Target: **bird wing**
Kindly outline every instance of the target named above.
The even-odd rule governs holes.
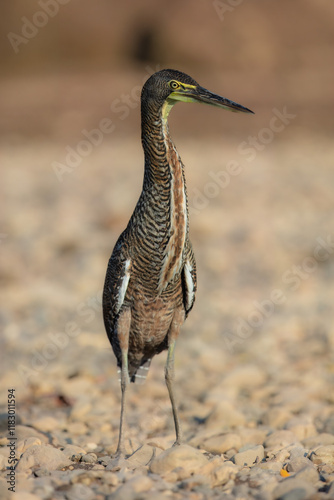
[[[194,304],[195,299],[195,295],[197,288],[196,265],[195,259],[191,243],[189,241],[185,251],[185,263],[182,272],[182,280],[183,292],[184,304],[186,317],[191,310]]]
[[[106,275],[103,293],[103,312],[104,320],[107,332],[112,333],[115,322],[123,305],[131,274],[131,258],[127,255],[126,246],[124,243],[123,233],[118,240],[109,261]]]

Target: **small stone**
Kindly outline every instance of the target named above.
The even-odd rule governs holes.
[[[81,461],[83,456],[86,454],[84,453],[76,453],[69,457],[72,462],[77,462],[77,463]]]
[[[247,444],[254,445],[263,444],[267,435],[268,435],[268,431],[267,429],[255,428],[254,429],[250,428],[241,428],[237,430],[242,442],[242,446],[249,445]]]
[[[67,445],[61,450],[67,458],[71,458],[74,455],[82,454],[82,455],[86,454],[86,451],[82,448],[78,446],[74,445]]]
[[[291,419],[292,413],[284,408],[278,407],[273,407],[275,408],[270,408],[267,412],[263,414],[262,419],[261,419],[263,424],[276,429],[283,428],[286,423]]]
[[[273,492],[273,498],[276,500],[305,500],[310,498],[317,490],[311,485],[300,479],[296,479],[295,477],[288,477],[279,483],[276,487]]]
[[[86,463],[93,464],[97,462],[97,457],[95,453],[87,453],[89,454],[82,455],[80,461]]]
[[[334,445],[329,445],[325,446],[321,446],[315,450],[311,453],[310,458],[314,464],[334,464]]]
[[[249,466],[253,465],[253,464],[261,461],[264,457],[264,449],[262,445],[257,445],[257,446],[249,448],[234,455],[233,460],[233,461],[236,465],[243,466]]]
[[[82,435],[86,434],[88,429],[86,425],[82,422],[78,421],[74,422],[73,422],[66,425],[66,430],[67,428],[68,433],[75,435]]]
[[[238,434],[234,433],[227,433],[225,434],[215,435],[205,440],[199,447],[211,453],[216,454],[222,454],[229,450],[233,448],[237,450],[241,447],[241,440]]]
[[[49,432],[54,431],[54,430],[59,428],[59,419],[57,419],[51,416],[45,416],[34,421],[33,426],[34,424],[34,427],[42,432]]]
[[[95,450],[94,451],[98,448],[98,445],[94,442],[88,442],[86,446],[87,449],[91,451]]]
[[[23,471],[35,466],[42,467],[46,468],[50,470],[55,470],[70,465],[71,461],[64,455],[62,451],[49,445],[33,445],[26,450],[21,457],[17,464],[16,469],[18,471]]]
[[[316,429],[310,417],[304,416],[306,417],[295,417],[289,420],[286,424],[285,428],[293,432],[298,439],[298,440],[302,440],[308,437],[315,436],[317,433]]]
[[[319,474],[317,470],[312,465],[308,465],[296,472],[296,473],[294,477],[301,480],[309,483],[315,485],[319,480]]]
[[[96,496],[93,490],[86,485],[81,483],[77,483],[72,486],[70,490],[66,492],[66,496],[67,500],[76,500],[81,499],[88,500],[92,500],[97,497]]]
[[[151,472],[158,474],[165,474],[178,467],[182,467],[190,473],[198,471],[199,468],[207,464],[207,458],[198,450],[186,445],[181,445],[179,446],[175,446],[167,450],[162,452],[159,456],[152,460],[150,467]]]
[[[277,450],[294,443],[298,442],[298,440],[294,433],[288,430],[280,430],[274,432],[267,437],[264,443],[264,447],[266,448],[277,449]]]
[[[195,488],[203,486],[209,486],[210,484],[210,478],[202,474],[195,474],[190,477],[186,479],[181,482],[180,487],[184,490],[192,491]]]
[[[300,470],[304,469],[305,467],[309,467],[314,468],[313,463],[307,458],[303,456],[301,456],[289,461],[287,465],[286,470],[289,472],[297,472]]]
[[[309,449],[315,448],[316,446],[325,445],[330,445],[334,444],[334,435],[327,433],[322,433],[317,435],[306,438],[302,440],[303,447],[304,446]]]
[[[39,468],[41,469],[34,470],[34,474],[36,477],[40,477],[49,476],[51,473],[48,469],[44,468]]]
[[[209,429],[226,429],[233,428],[244,425],[246,421],[245,416],[240,412],[234,408],[232,404],[226,401],[222,401],[217,404],[213,411],[210,413],[205,422],[205,426]]]
[[[27,438],[18,442],[17,447],[17,455],[19,456],[23,453],[30,447],[34,445],[42,445],[40,438],[34,437],[29,437],[31,438]]]
[[[308,450],[302,446],[298,445],[293,445],[295,446],[289,447],[290,453],[290,461],[291,461],[298,458],[303,458],[307,457],[308,453]]]
[[[70,412],[71,419],[75,420],[79,420],[89,412],[92,408],[92,404],[87,400],[83,400],[76,403],[75,403]]]
[[[129,483],[124,483],[126,484],[121,485],[112,495],[108,496],[108,500],[119,500],[136,500],[138,497],[137,493],[135,492]]]
[[[265,470],[267,470],[279,473],[283,466],[283,462],[272,460],[267,460],[267,461],[257,464],[256,467]]]
[[[138,476],[130,480],[127,484],[129,484],[133,490],[137,493],[140,493],[145,492],[151,489],[154,483],[153,483],[152,479],[147,476],[141,475]]]
[[[229,481],[234,479],[237,474],[239,469],[238,466],[229,461],[227,462],[226,462],[221,466],[215,469],[211,474],[211,485],[212,487],[221,486],[225,485]]]
[[[17,425],[15,431],[16,436],[18,441],[20,441],[30,437],[36,437],[40,439],[42,443],[48,443],[49,440],[48,437],[41,432],[29,426]]]

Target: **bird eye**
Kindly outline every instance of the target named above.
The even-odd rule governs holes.
[[[178,88],[179,86],[179,84],[175,81],[171,81],[169,84],[172,89],[174,90]]]

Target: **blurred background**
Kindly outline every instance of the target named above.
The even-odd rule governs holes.
[[[1,300],[2,387],[16,386],[20,394],[22,415],[33,420],[36,411],[52,407],[50,393],[76,398],[93,385],[118,403],[116,366],[102,324],[101,295],[107,262],[117,238],[126,225],[142,187],[143,157],[140,141],[140,90],[145,80],[156,70],[170,67],[188,73],[203,86],[254,110],[255,115],[239,115],[204,106],[177,105],[170,117],[170,130],[186,167],[191,218],[191,235],[198,264],[199,286],[197,302],[182,332],[176,358],[177,379],[190,415],[201,414],[206,393],[231,371],[243,365],[261,367],[260,384],[265,382],[286,391],[309,387],[318,379],[313,396],[328,401],[319,388],[333,382],[333,223],[333,163],[334,3],[329,0],[232,1],[148,0],[137,2],[70,0],[5,1],[1,14],[0,141],[1,169],[0,260]],[[169,405],[163,386],[163,354],[154,363],[145,391]],[[267,411],[267,395],[261,395],[262,412]],[[140,411],[152,409],[152,396]],[[295,393],[288,393],[286,400],[295,399]],[[260,419],[254,406],[252,418]],[[169,412],[166,426],[172,430]]]

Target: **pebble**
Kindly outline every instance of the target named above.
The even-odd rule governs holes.
[[[238,434],[240,437],[242,442],[242,446],[244,446],[248,444],[254,445],[261,444],[265,441],[265,439],[268,434],[268,429],[262,428],[246,428],[248,427],[242,428],[238,428]]]
[[[334,464],[334,445],[328,445],[326,446],[321,446],[319,447],[310,454],[310,458],[313,463],[316,464]]]
[[[296,458],[292,459],[290,454],[290,460],[287,465],[286,470],[289,472],[298,472],[298,471],[306,468],[307,467],[314,469],[314,466],[312,462],[307,458],[303,456],[300,456]]]
[[[191,491],[195,489],[196,488],[206,486],[210,486],[211,482],[210,483],[210,478],[205,475],[199,474],[195,474],[190,477],[182,481],[181,480],[180,486],[179,484],[180,489]]]
[[[283,428],[287,422],[291,419],[292,413],[284,408],[279,407],[275,407],[269,409],[263,414],[261,419],[263,424],[277,429]]]
[[[215,435],[205,440],[198,446],[202,449],[214,454],[222,454],[231,449],[235,449],[238,450],[241,446],[241,439],[239,435],[235,433],[227,433],[225,434]]]
[[[311,437],[316,435],[317,433],[315,426],[312,421],[311,417],[294,417],[286,423],[285,428],[293,432],[296,437],[301,441],[306,438]]]
[[[93,490],[85,484],[77,483],[72,486],[70,490],[66,492],[66,496],[67,500],[92,500],[96,498],[96,496]]]
[[[66,445],[61,451],[63,452],[66,457],[70,459],[73,455],[84,454],[86,454],[86,451],[82,448],[78,446],[74,445]]]
[[[264,449],[262,445],[258,445],[253,447],[249,447],[245,450],[241,451],[233,456],[233,461],[236,465],[243,466],[250,466],[261,461],[264,457]]]
[[[128,480],[125,484],[122,485],[109,497],[113,500],[127,500],[136,499],[147,498],[147,495],[143,496],[141,494],[145,493],[152,489],[154,485],[154,481],[150,477],[146,476],[138,476]]]
[[[51,432],[60,427],[60,423],[59,419],[57,419],[51,416],[44,416],[34,421],[34,427],[40,431],[43,432]]]
[[[319,474],[317,470],[311,465],[307,465],[303,468],[299,469],[296,473],[294,477],[301,480],[314,485],[319,481]]]
[[[23,453],[30,447],[34,445],[42,445],[40,438],[35,437],[31,437],[26,439],[25,439],[18,442],[16,452],[17,450],[17,455],[19,456]]]
[[[276,487],[273,492],[273,498],[276,500],[305,500],[310,498],[317,490],[310,484],[301,479],[293,477],[288,477],[279,483]]]
[[[229,481],[234,479],[239,469],[233,462],[227,461],[222,465],[214,469],[210,474],[211,478],[211,483],[212,487],[221,486],[225,485]]]
[[[69,434],[74,435],[84,435],[87,433],[88,429],[85,423],[78,421],[74,422],[71,422],[66,425],[66,429]]]
[[[276,449],[278,450],[283,447],[299,441],[293,432],[288,430],[279,430],[272,433],[266,438],[264,442],[264,446],[265,448]]]
[[[207,464],[207,458],[198,450],[186,445],[181,445],[179,446],[175,446],[163,452],[157,457],[152,460],[150,467],[151,472],[158,474],[165,474],[179,467],[181,467],[186,470],[188,474],[198,471],[201,467]]]
[[[333,172],[330,147],[320,147],[318,152],[327,152],[327,157],[320,158],[321,176],[314,176],[314,155],[303,164],[303,190],[295,168],[295,142],[287,152],[278,144],[264,149],[239,180],[206,205],[195,218],[193,239],[203,281],[196,306],[181,331],[175,358],[176,394],[186,447],[172,447],[175,437],[171,407],[164,381],[165,352],[153,359],[145,385],[129,384],[124,432],[127,458],[117,466],[113,465],[118,439],[121,394],[114,355],[101,324],[101,278],[105,271],[105,253],[128,220],[128,208],[135,198],[143,176],[138,169],[138,182],[128,183],[127,166],[137,162],[132,139],[122,140],[105,141],[93,150],[86,166],[64,176],[61,184],[44,167],[54,160],[65,162],[65,149],[28,140],[23,151],[17,138],[3,145],[2,152],[11,160],[0,187],[8,205],[8,220],[3,227],[9,236],[0,244],[6,290],[1,294],[4,331],[0,343],[12,355],[3,357],[0,384],[2,388],[17,387],[16,454],[20,460],[16,472],[17,493],[7,491],[6,470],[0,472],[0,500],[157,500],[207,500],[275,500],[325,500],[334,497],[334,467],[332,450],[326,447],[334,445],[332,364],[328,354],[334,350],[331,311],[334,294],[326,282],[331,256],[307,279],[300,279],[297,292],[281,279],[286,270],[298,280],[294,267],[313,267],[302,258],[312,255],[320,237],[327,246],[334,238],[328,234],[327,208],[331,206],[330,182]],[[193,143],[187,152],[191,155],[189,174],[198,188],[213,180],[200,161],[201,144]],[[20,380],[19,366],[37,367],[42,358],[33,359],[34,353],[51,352],[51,337],[67,343],[43,369],[28,372],[29,382]],[[271,309],[268,292],[279,287],[288,300],[264,319],[262,327],[248,328]],[[0,465],[7,467],[8,414],[0,414]],[[281,215],[272,219],[275,238],[285,240],[285,245],[268,244],[267,209]],[[305,207],[312,198],[312,209],[301,212],[315,240],[301,232],[301,219],[293,206]],[[272,175],[265,179],[266,189],[256,189],[248,214],[245,208],[251,187],[260,188],[268,164]],[[205,148],[207,165],[215,165],[222,149]],[[61,118],[52,122],[66,137],[66,108]],[[21,108],[34,118],[22,91],[19,97]],[[231,332],[230,340],[236,341],[232,353],[224,342],[225,331]],[[75,76],[71,86],[62,75],[62,90],[77,89]],[[17,87],[6,84],[5,93],[16,99]],[[29,100],[34,104],[33,81],[29,79]],[[293,196],[276,196],[287,185]],[[222,217],[221,199],[225,207],[232,217]],[[227,156],[236,153],[227,143]],[[298,152],[308,145],[296,143]],[[112,195],[104,188],[111,183]],[[113,170],[105,159],[112,158]],[[95,171],[87,167],[92,159]],[[190,205],[195,194],[189,192]],[[77,131],[90,126],[83,123]],[[78,327],[77,335],[69,326]],[[94,115],[90,127],[96,127]],[[1,400],[5,412],[6,397]],[[322,246],[319,255],[327,253]]]
[[[322,433],[317,435],[306,438],[302,440],[302,443],[305,448],[311,449],[321,445],[330,445],[334,444],[334,435],[326,433]]]
[[[68,466],[72,463],[64,454],[61,450],[55,448],[49,445],[33,445],[26,450],[21,457],[17,464],[16,469],[18,471],[24,471],[31,468],[36,466],[48,468],[49,470],[53,470]]]
[[[17,425],[15,431],[16,436],[18,440],[18,441],[23,440],[30,437],[36,437],[40,439],[42,443],[48,443],[49,441],[48,437],[44,434],[36,429],[32,427],[21,425]]]
[[[239,411],[230,403],[226,401],[221,401],[223,402],[218,403],[212,412],[210,413],[205,422],[206,429],[218,429],[223,430],[233,428],[244,425],[246,421],[245,416]]]

